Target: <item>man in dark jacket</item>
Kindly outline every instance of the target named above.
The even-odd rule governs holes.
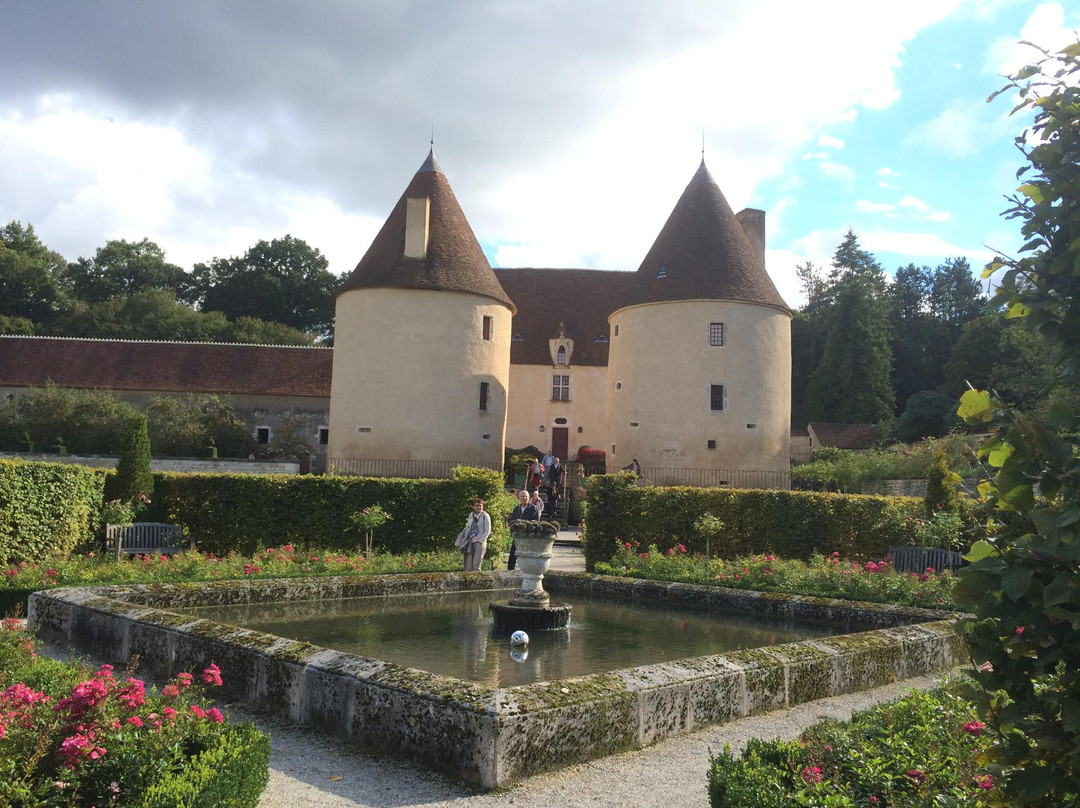
[[[511,523],[516,520],[538,521],[540,517],[535,506],[530,503],[530,496],[528,490],[522,489],[517,492],[519,503],[512,512],[510,518]],[[513,571],[516,567],[516,544],[512,541],[507,569]]]

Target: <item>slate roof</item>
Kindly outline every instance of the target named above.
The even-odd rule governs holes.
[[[428,157],[415,175],[358,265],[338,289],[336,295],[352,289],[384,287],[463,291],[488,297],[514,308],[514,304],[500,285],[433,154],[429,152]],[[404,253],[407,198],[430,198],[428,249],[425,259],[405,258]]]
[[[760,303],[788,309],[769,276],[760,257],[749,241],[703,160],[638,269],[641,302],[704,299],[719,299]],[[657,277],[665,266],[664,277]]]
[[[831,447],[843,449],[859,450],[871,448],[878,438],[878,431],[876,426],[872,424],[847,424],[812,422],[808,426],[808,432],[816,438],[818,445],[814,448]]]
[[[80,339],[14,336],[0,336],[0,387],[43,386],[49,381],[63,387],[145,391],[329,397],[333,350],[328,348],[237,344]]]
[[[560,323],[564,324],[566,336],[575,341],[570,365],[607,366],[610,335],[607,318],[615,310],[634,303],[637,285],[635,272],[589,269],[557,269],[513,268],[495,270],[495,275],[519,308],[512,322],[513,335],[523,339],[511,342],[511,364],[552,364],[548,341],[558,335]]]

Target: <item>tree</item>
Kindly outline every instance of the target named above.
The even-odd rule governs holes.
[[[340,281],[328,269],[328,261],[318,250],[299,239],[288,235],[270,242],[260,241],[240,257],[213,260],[208,264],[197,264],[194,269],[196,289],[203,310],[221,311],[230,321],[247,316],[285,324],[293,328],[319,335],[328,335],[332,332],[334,314],[332,296]]]
[[[57,326],[64,336],[102,338],[195,341],[227,341],[231,339],[232,326],[220,312],[201,312],[176,300],[174,291],[148,288],[129,295],[120,295],[97,303],[89,304],[78,301],[69,305]]]
[[[954,427],[961,423],[956,414],[957,400],[936,391],[920,391],[909,398],[903,413],[894,425],[893,435],[898,441],[909,443],[926,438],[941,437],[945,435]]]
[[[178,266],[167,262],[162,247],[145,238],[138,242],[111,240],[97,250],[93,259],[81,258],[67,266],[64,272],[65,283],[73,297],[92,304],[149,290],[171,291],[176,298],[190,302],[193,294],[191,277]]]
[[[59,297],[59,290],[54,273],[55,264],[59,257],[47,249],[37,237],[31,225],[23,226],[19,221],[12,221],[0,230],[0,315],[28,319],[36,323],[43,323],[52,319]]]
[[[946,326],[954,340],[958,337],[966,323],[979,316],[986,310],[986,299],[980,285],[971,273],[970,265],[964,257],[948,259],[944,264],[937,267],[932,278],[929,297],[930,311],[934,318]]]
[[[144,496],[148,498],[152,495],[154,486],[151,468],[151,455],[146,416],[139,413],[130,419],[127,432],[121,447],[116,469],[116,476],[112,487],[113,497],[120,500],[133,503]]]
[[[848,269],[836,264],[842,274],[838,279],[836,300],[822,360],[811,375],[806,394],[805,409],[807,420],[854,423],[876,423],[891,416],[894,399],[890,378],[891,363],[887,304],[883,295],[884,281],[876,264],[855,256],[862,266]],[[849,232],[848,237],[836,253],[847,261],[852,253],[853,233]]]
[[[977,667],[972,694],[995,737],[986,759],[1000,778],[1003,804],[1034,807],[1074,805],[1080,797],[1080,525],[1080,408],[1075,400],[1059,402],[1041,418],[1028,415],[982,391],[970,390],[962,398],[960,413],[970,424],[989,425],[995,435],[980,448],[980,455],[996,473],[980,487],[986,538],[973,545],[953,595],[976,616],[960,624]],[[1080,41],[1019,70],[991,99],[1004,92],[1019,94],[1014,110],[1034,113],[1034,125],[1015,139],[1027,163],[1016,175],[1025,179],[1004,215],[1020,221],[1024,242],[1019,259],[999,256],[984,269],[983,277],[1002,272],[995,296],[1007,315],[1044,336],[1070,384],[1080,379],[1080,48]]]

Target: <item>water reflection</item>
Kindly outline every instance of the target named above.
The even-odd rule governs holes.
[[[192,610],[209,618],[368,657],[377,658],[486,685],[504,687],[753,647],[783,643],[848,631],[849,626],[766,620],[758,615],[724,614],[657,604],[628,604],[576,596],[558,598],[572,605],[574,614],[567,629],[531,632],[528,648],[511,648],[508,636],[496,635],[488,609],[489,601],[508,598],[508,592],[471,592],[228,606]]]

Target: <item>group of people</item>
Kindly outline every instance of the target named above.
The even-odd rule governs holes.
[[[527,488],[517,491],[518,504],[510,514],[510,521],[520,520],[537,521],[542,519],[544,512],[544,503],[540,496],[541,485],[546,484],[550,502],[557,502],[563,489],[564,471],[559,458],[548,451],[541,460],[531,463],[527,472]],[[463,553],[464,571],[479,571],[491,531],[491,516],[484,508],[484,499],[476,498],[464,529],[458,534],[455,544]],[[510,571],[516,568],[516,546],[512,542],[507,567]]]

